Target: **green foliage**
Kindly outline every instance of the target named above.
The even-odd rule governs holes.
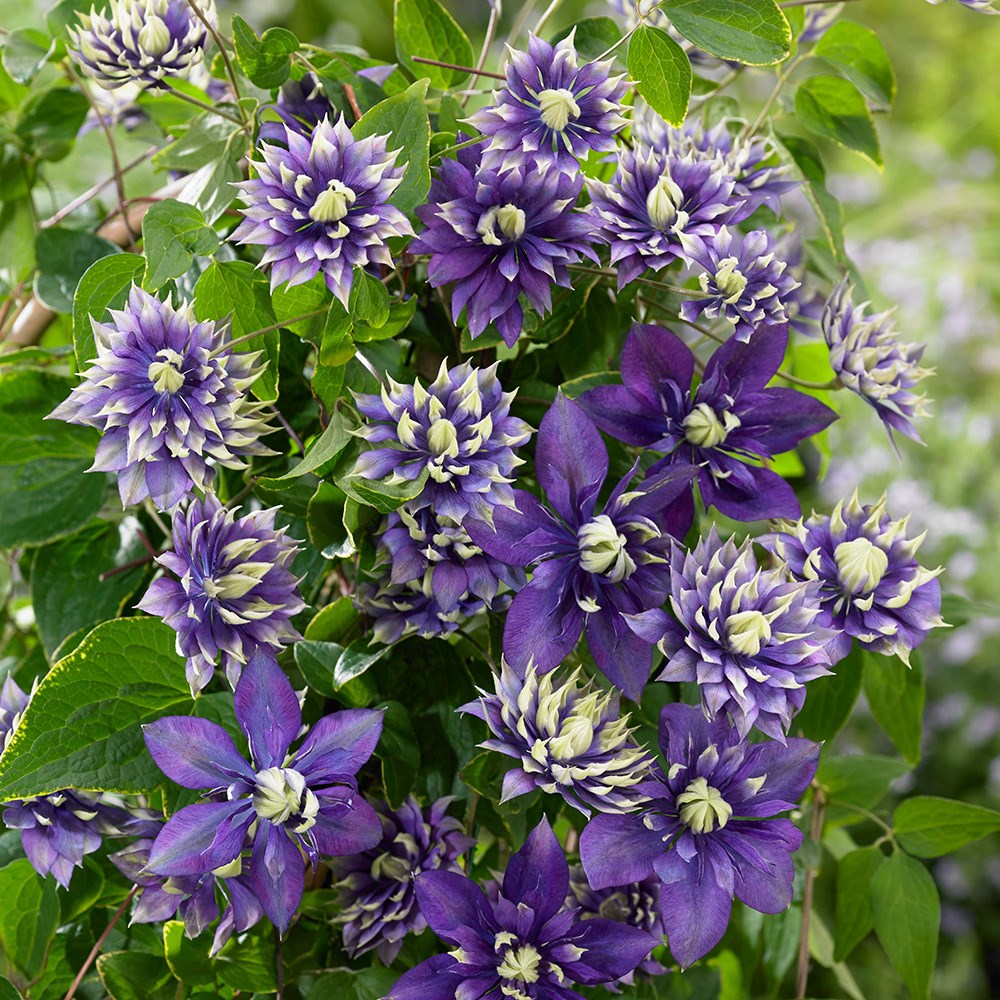
[[[874,924],[871,899],[872,880],[886,860],[879,847],[872,846],[853,851],[841,859],[837,866],[835,944],[833,956],[836,961],[842,961],[849,957],[854,948],[872,931]]]
[[[209,255],[218,248],[220,242],[214,230],[206,224],[200,211],[192,205],[184,204],[173,199],[167,199],[151,206],[143,218],[142,229],[145,270],[142,282],[144,289],[156,291],[169,281],[179,278],[188,272],[196,255]]]
[[[828,61],[861,90],[865,96],[883,110],[891,110],[896,94],[896,79],[889,56],[877,34],[869,27],[847,20],[837,20],[822,36],[813,50],[815,55]]]
[[[893,816],[894,832],[900,844],[908,853],[925,858],[933,858],[951,853],[966,845],[1000,830],[1000,812],[969,803],[932,796],[915,796],[902,802],[896,809]]]
[[[922,656],[918,653],[913,653],[909,667],[896,657],[867,656],[864,672],[864,689],[872,713],[905,759],[913,765],[919,762],[921,754],[923,712],[926,695]]]
[[[85,364],[96,356],[92,320],[102,321],[107,309],[121,309],[126,303],[132,284],[139,282],[147,264],[142,257],[131,254],[117,254],[102,258],[90,266],[80,279],[73,297],[73,337],[77,369],[82,370]]]
[[[413,62],[414,55],[460,66],[470,66],[474,57],[471,44],[466,34],[447,10],[436,0],[395,0],[394,15],[394,26],[397,55],[400,61],[414,77],[428,79],[431,85],[446,90],[465,78],[466,72]]]
[[[774,0],[666,0],[661,8],[676,29],[686,38],[701,48],[717,57],[752,65],[766,65],[781,62],[790,52],[791,34],[788,22]]]
[[[850,80],[829,75],[817,75],[809,78],[797,87],[795,101],[796,113],[801,123],[813,133],[832,140],[846,148],[858,152],[878,167],[882,166],[881,149],[872,117],[863,95]]]
[[[640,25],[633,35],[628,46],[628,71],[643,97],[658,114],[673,125],[680,125],[686,114],[692,86],[692,72],[688,57],[677,43],[661,30]]]
[[[294,34],[286,29],[278,27],[270,28],[259,38],[243,18],[234,13],[232,20],[234,42],[240,66],[249,79],[258,86],[265,89],[277,88],[286,81],[291,71],[290,55],[298,50],[300,44]]]
[[[117,254],[121,250],[115,244],[91,233],[60,227],[50,227],[38,233],[35,250],[38,268],[34,283],[34,293],[41,303],[56,313],[73,313],[74,294],[82,277],[95,261],[112,254]]]
[[[44,971],[49,947],[59,922],[60,911],[54,883],[38,875],[26,859],[14,861],[0,869],[0,897],[3,901],[0,911],[0,950],[25,983],[30,983],[38,979]]]

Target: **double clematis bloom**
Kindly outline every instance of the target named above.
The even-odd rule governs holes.
[[[236,719],[249,744],[250,762],[238,751],[230,735],[216,723],[192,716],[162,718],[143,727],[147,748],[162,772],[183,787],[202,791],[204,800],[175,812],[155,838],[145,869],[152,874],[171,877],[196,877],[241,864],[245,849],[250,848],[248,884],[270,920],[284,933],[295,913],[303,894],[306,857],[314,868],[321,857],[354,854],[375,846],[382,837],[382,825],[374,810],[358,791],[356,776],[376,748],[382,729],[382,712],[358,709],[336,712],[317,721],[296,751],[289,751],[303,724],[300,706],[291,684],[274,659],[260,652],[247,663],[234,694]]]
[[[836,630],[831,651],[831,663],[848,655],[854,638],[866,649],[887,655],[895,655],[908,663],[910,651],[922,643],[931,629],[942,626],[941,609],[940,567],[931,571],[920,565],[915,557],[927,532],[911,538],[907,535],[907,518],[893,520],[885,509],[885,496],[873,505],[860,505],[856,491],[849,501],[838,503],[830,516],[815,514],[769,536],[767,541],[793,578],[817,585],[823,613],[822,621]]]
[[[83,381],[48,417],[98,429],[103,435],[90,471],[116,473],[123,508],[151,498],[159,509],[170,509],[192,493],[193,488],[207,489],[215,477],[215,464],[237,470],[246,468],[245,456],[274,454],[258,440],[273,430],[263,413],[264,406],[245,395],[262,370],[255,365],[260,355],[232,353],[228,326],[196,321],[191,305],[183,301],[177,308],[133,285],[125,310],[111,310],[112,325],[92,321],[97,357],[90,362]]]
[[[591,150],[613,154],[617,148],[615,136],[625,125],[621,102],[628,88],[623,76],[611,76],[612,60],[579,63],[574,41],[575,30],[554,46],[530,33],[527,52],[512,50],[506,70],[506,87],[493,92],[495,105],[479,110],[468,122],[491,139],[483,160],[486,165],[505,169],[516,163],[519,154],[527,154],[545,166],[555,163],[572,174],[580,170],[577,161]]]
[[[250,512],[237,520],[234,512],[223,507],[215,494],[207,494],[204,500],[193,501],[186,510],[177,510],[172,520],[173,550],[159,556],[156,561],[173,575],[156,578],[136,607],[161,618],[177,632],[177,652],[187,658],[187,677],[193,694],[207,686],[219,658],[231,685],[235,687],[244,664],[258,649],[277,650],[301,637],[289,620],[305,607],[290,566],[298,550],[296,543],[287,537],[285,529],[274,530],[277,509]]]
[[[682,537],[690,523],[689,507],[675,502],[687,490],[694,471],[690,466],[675,466],[630,488],[635,469],[616,485],[602,511],[597,513],[597,498],[609,472],[608,452],[598,430],[578,404],[560,394],[541,422],[535,453],[536,476],[550,503],[549,508],[525,490],[514,490],[514,506],[494,508],[492,526],[470,520],[466,526],[472,538],[488,554],[513,566],[534,566],[532,578],[514,599],[506,617],[503,642],[506,659],[519,674],[532,662],[541,673],[553,669],[570,653],[583,631],[598,668],[631,699],[638,702],[652,666],[652,647],[633,632],[626,617],[656,606],[665,599],[669,583],[667,558],[672,536]]]
[[[792,580],[780,569],[764,570],[757,564],[751,539],[738,546],[732,541],[721,541],[713,527],[690,553],[678,544],[672,552],[670,570],[670,605],[673,616],[655,608],[630,620],[633,626],[645,640],[658,643],[668,661],[658,680],[698,683],[706,716],[714,719],[729,715],[743,739],[753,727],[782,742],[793,716],[804,704],[806,682],[828,673],[837,633],[823,625],[818,584]]]
[[[662,327],[635,324],[626,339],[621,362],[623,386],[599,386],[583,394],[578,402],[600,428],[623,443],[662,452],[666,456],[650,469],[651,474],[676,463],[698,467],[697,481],[704,503],[737,520],[748,521],[774,517],[798,517],[802,510],[793,490],[782,477],[758,462],[794,448],[800,441],[822,430],[836,418],[835,412],[813,398],[792,389],[768,387],[784,356],[788,337],[785,326],[760,328],[745,345],[734,337],[718,348],[708,361],[698,387],[694,388],[695,356],[679,337]]]
[[[804,739],[790,739],[786,745],[776,742],[748,743],[725,721],[709,722],[697,706],[675,704],[664,707],[660,722],[660,745],[667,765],[643,785],[651,799],[642,811],[627,815],[598,815],[589,822],[580,839],[581,861],[594,890],[642,881],[654,875],[661,881],[660,906],[671,954],[685,968],[717,945],[727,928],[734,896],[752,908],[768,914],[784,911],[792,901],[793,855],[802,842],[802,832],[778,814],[793,809],[815,774],[821,746]]]
[[[629,715],[620,716],[618,692],[604,692],[590,683],[579,683],[580,669],[556,681],[555,671],[540,675],[533,664],[528,666],[522,679],[503,661],[500,675],[494,677],[496,694],[481,691],[482,697],[457,709],[485,720],[493,736],[480,745],[515,759],[519,764],[505,773],[501,802],[537,789],[558,794],[588,817],[592,811],[623,812],[636,808],[644,798],[635,788],[646,775],[651,759],[647,752],[637,745],[628,726]]]
[[[593,222],[588,214],[575,209],[583,180],[556,167],[547,168],[524,154],[505,170],[479,162],[483,153],[478,146],[460,150],[456,159],[444,159],[432,182],[428,203],[416,211],[426,227],[409,246],[410,253],[429,254],[428,279],[434,288],[452,284],[451,309],[456,323],[465,309],[469,336],[476,338],[494,321],[507,346],[513,345],[522,330],[523,310],[518,298],[521,294],[542,315],[551,309],[551,286],[572,287],[567,267],[585,257],[598,260],[590,245]]]
[[[322,273],[328,288],[347,308],[353,280],[353,268],[374,265],[394,266],[386,240],[414,233],[404,214],[389,201],[403,179],[405,167],[395,165],[399,150],[387,150],[388,135],[375,135],[356,140],[341,116],[334,124],[326,117],[306,136],[286,125],[280,142],[264,142],[260,148],[263,159],[252,161],[256,176],[240,183],[244,219],[230,237],[240,244],[266,247],[260,266],[269,269],[272,290],[281,284],[298,285]]]
[[[547,820],[543,820],[509,861],[497,899],[489,900],[480,887],[461,874],[450,872],[427,872],[416,877],[416,895],[424,918],[438,936],[454,949],[447,954],[430,958],[401,976],[384,1000],[453,1000],[457,997],[521,1000],[579,1000],[580,995],[572,987],[610,983],[635,970],[659,941],[644,930],[600,917],[581,921],[576,913],[562,908],[569,889],[569,869],[566,857]]]

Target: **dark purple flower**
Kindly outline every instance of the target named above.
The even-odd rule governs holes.
[[[631,488],[634,469],[616,485],[601,513],[596,512],[597,496],[608,474],[608,452],[597,429],[578,404],[560,393],[541,422],[535,453],[536,476],[549,501],[550,508],[526,491],[514,490],[515,506],[493,508],[493,527],[472,521],[465,524],[474,541],[488,554],[512,565],[535,567],[530,582],[515,596],[506,618],[503,643],[505,657],[520,674],[532,663],[543,673],[555,668],[572,650],[583,631],[595,661],[610,681],[634,701],[638,701],[650,672],[653,649],[629,628],[626,616],[654,607],[664,600],[670,583],[666,558],[673,536],[682,537],[691,522],[689,508],[674,502],[686,490],[695,470],[677,465]]]
[[[426,471],[428,477],[424,490],[410,505],[411,511],[431,506],[435,514],[461,522],[471,512],[487,521],[494,505],[512,505],[511,476],[522,461],[515,452],[530,437],[531,429],[524,421],[509,414],[516,392],[505,392],[496,377],[496,364],[485,369],[473,368],[468,362],[448,369],[443,361],[436,379],[425,388],[418,378],[412,385],[396,383],[391,377],[381,395],[355,394],[356,405],[368,423],[357,431],[358,436],[379,447],[361,454],[353,471],[367,479],[380,480],[392,473],[392,481],[415,480]]]
[[[537,789],[560,795],[571,805],[589,816],[591,811],[622,812],[633,810],[644,800],[634,787],[644,778],[652,758],[633,740],[628,715],[620,716],[618,693],[579,682],[580,669],[556,682],[554,671],[540,675],[533,664],[528,666],[520,677],[503,661],[501,674],[494,677],[495,694],[480,690],[482,697],[457,709],[484,719],[494,737],[479,745],[515,759],[519,764],[505,773],[502,802]]]
[[[108,0],[110,17],[92,7],[89,14],[77,13],[77,24],[67,28],[72,56],[86,75],[102,88],[112,90],[130,82],[136,82],[145,89],[168,91],[170,78],[190,76],[192,68],[202,65],[208,34],[205,25],[186,0]],[[218,22],[214,0],[200,0],[200,9],[205,18],[215,26]]]
[[[784,299],[799,285],[787,270],[786,263],[778,259],[766,230],[756,230],[745,235],[732,234],[725,226],[716,235],[704,238],[682,234],[681,238],[689,263],[705,269],[699,278],[701,289],[707,294],[705,299],[688,299],[682,303],[680,313],[683,320],[694,321],[703,315],[711,319],[721,319],[733,325],[736,338],[747,343],[756,328],[788,323]]]
[[[405,505],[387,517],[378,541],[374,570],[382,574],[376,582],[364,582],[358,588],[354,603],[374,620],[374,636],[379,642],[390,644],[409,634],[430,638],[456,631],[466,620],[487,610],[502,610],[509,604],[510,594],[498,594],[502,583],[516,591],[525,583],[524,574],[484,554],[456,519],[437,515],[427,506],[413,512]]]
[[[830,362],[841,383],[859,396],[875,409],[895,448],[894,430],[922,444],[913,422],[914,418],[928,415],[925,405],[930,400],[914,391],[917,385],[934,371],[919,366],[925,345],[905,345],[896,338],[891,312],[866,314],[867,302],[855,307],[852,300],[850,284],[845,277],[836,287],[826,305],[821,322],[823,333],[830,350]]]
[[[781,569],[760,569],[750,539],[738,548],[732,540],[722,542],[713,527],[690,553],[677,544],[671,558],[670,606],[674,616],[654,609],[633,620],[633,625],[645,640],[658,642],[668,661],[658,680],[697,682],[706,716],[715,719],[728,714],[742,737],[753,727],[782,742],[793,715],[803,706],[806,682],[829,673],[834,632],[822,624],[818,584],[791,580]]]
[[[273,528],[277,509],[250,512],[237,521],[234,511],[225,509],[214,494],[207,494],[204,500],[195,500],[184,510],[177,510],[173,517],[173,550],[158,557],[156,561],[174,575],[156,578],[136,607],[163,618],[177,633],[177,652],[187,658],[187,677],[193,693],[203,688],[211,679],[219,656],[231,685],[235,686],[244,663],[259,649],[279,650],[287,643],[301,637],[289,620],[305,607],[290,567],[298,548],[282,529]]]
[[[335,117],[336,112],[322,85],[313,73],[305,73],[299,81],[291,77],[281,86],[275,103],[264,109],[275,112],[279,120],[265,119],[260,122],[259,141],[285,145],[287,141],[286,128],[309,139],[317,125],[326,118]]]
[[[600,815],[591,820],[580,838],[581,859],[591,885],[596,889],[642,881],[654,874],[662,881],[660,908],[672,955],[685,968],[712,949],[726,931],[734,896],[753,909],[769,914],[784,911],[792,901],[793,855],[803,837],[791,822],[775,815],[793,809],[815,774],[821,746],[804,739],[790,739],[785,746],[778,742],[747,743],[724,721],[708,722],[697,706],[673,704],[662,709],[659,741],[666,763],[666,772],[657,769],[646,785],[652,799],[641,812],[625,815]]]
[[[837,417],[833,410],[811,397],[792,389],[767,387],[784,357],[788,336],[784,326],[761,327],[746,344],[732,338],[716,350],[707,363],[699,385],[692,389],[696,358],[679,337],[662,327],[636,324],[627,337],[621,360],[623,386],[599,386],[583,394],[578,402],[602,430],[624,443],[665,453],[666,457],[651,468],[651,474],[675,463],[698,466],[698,484],[705,506],[713,506],[730,518],[746,521],[775,517],[797,517],[801,512],[799,502],[788,482],[758,462],[794,448],[801,440],[822,430]]]
[[[570,868],[570,893],[567,899],[567,907],[574,908],[581,919],[605,918],[643,929],[662,942],[666,932],[660,905],[661,881],[654,875],[641,881],[619,886],[607,886],[597,891],[591,886],[581,865],[575,865]],[[636,970],[623,977],[614,984],[605,984],[613,992],[620,992],[617,987],[634,984],[635,972],[654,977],[670,971],[656,960],[649,958],[638,966]]]
[[[392,964],[407,934],[421,934],[428,925],[418,907],[414,888],[415,878],[428,871],[460,872],[459,858],[476,842],[462,831],[462,822],[446,813],[451,797],[439,799],[424,810],[412,795],[394,812],[384,801],[373,804],[382,822],[382,839],[376,846],[362,853],[337,859],[332,864],[338,895],[339,911],[334,919],[342,925],[343,945],[352,959],[374,948],[384,965]]]
[[[166,877],[150,873],[146,868],[154,839],[146,837],[109,856],[109,860],[131,881],[142,889],[129,923],[158,923],[177,918],[183,921],[186,938],[198,937],[214,920],[220,918],[209,955],[215,956],[235,933],[242,933],[256,924],[264,915],[264,911],[250,884],[248,876],[242,872],[242,858],[226,868],[199,875]],[[224,905],[220,911],[218,895],[223,897]]]
[[[540,165],[557,164],[572,173],[579,171],[577,160],[586,156],[589,150],[613,153],[616,149],[615,135],[627,124],[621,113],[621,102],[628,88],[623,76],[610,76],[612,60],[579,64],[574,42],[575,29],[554,46],[530,33],[527,52],[512,49],[506,69],[506,87],[493,91],[494,105],[478,111],[467,121],[491,140],[482,160],[487,166],[508,169],[522,153],[534,157]]]
[[[806,268],[804,260],[804,245],[800,233],[794,231],[780,239],[776,246],[776,254],[787,263],[787,272],[797,284],[782,297],[790,329],[810,337],[818,336],[820,323],[827,297],[817,288],[814,277]]]
[[[825,623],[837,630],[830,662],[835,662],[849,654],[853,637],[865,648],[886,655],[895,655],[908,664],[910,651],[920,645],[932,628],[941,627],[941,589],[937,577],[943,569],[927,570],[914,558],[927,532],[910,539],[906,530],[907,518],[892,520],[885,509],[885,495],[875,504],[861,506],[856,491],[848,503],[839,502],[830,516],[815,514],[768,537],[767,541],[795,579],[818,583]]]
[[[455,950],[426,960],[403,975],[384,1000],[540,1000],[580,1000],[573,986],[589,986],[614,981],[637,968],[657,942],[647,931],[603,918],[579,920],[575,913],[562,908],[569,888],[569,871],[564,852],[545,818],[509,861],[498,898],[493,902],[468,878],[456,872],[428,872],[416,878],[416,895],[423,915],[433,932]]]
[[[426,227],[410,245],[410,252],[429,254],[428,277],[433,288],[453,284],[451,306],[456,323],[464,309],[470,337],[476,338],[493,320],[508,347],[516,341],[524,322],[520,294],[541,314],[551,310],[551,286],[572,287],[566,265],[578,263],[582,256],[597,259],[589,244],[593,225],[589,215],[574,208],[582,187],[582,177],[570,175],[555,167],[546,169],[531,157],[521,156],[504,170],[480,166],[480,147],[459,150],[457,159],[444,159],[431,185],[428,204],[416,210]]]
[[[388,135],[375,135],[356,140],[342,117],[334,125],[325,117],[307,137],[286,126],[282,145],[267,141],[260,146],[262,159],[252,161],[256,176],[240,183],[244,220],[231,235],[235,242],[266,247],[260,266],[270,268],[271,287],[302,284],[322,272],[329,290],[347,307],[355,268],[378,264],[392,268],[392,258],[386,242],[391,237],[412,235],[412,228],[403,213],[388,201],[401,182],[406,167],[395,165],[399,150],[387,151]]]
[[[126,310],[111,310],[112,326],[92,321],[97,355],[84,374],[84,380],[48,417],[97,428],[103,435],[90,471],[116,473],[123,507],[139,504],[149,496],[160,509],[171,509],[195,488],[207,489],[215,477],[214,465],[235,469],[246,469],[245,456],[274,454],[258,440],[272,430],[263,414],[263,404],[250,400],[245,393],[262,370],[256,365],[260,353],[244,354],[231,352],[229,328],[212,322],[197,322],[190,304],[183,302],[175,309],[170,300],[160,300],[133,285]]]
[[[743,128],[743,122],[722,120],[707,130],[702,121],[695,116],[689,118],[678,128],[670,125],[643,102],[636,110],[633,117],[633,141],[651,147],[659,152],[690,159],[713,162],[734,185],[734,194],[744,200],[745,218],[763,204],[779,215],[781,196],[799,186],[798,182],[785,179],[790,169],[778,157],[773,140],[758,135],[744,142],[733,130]]]
[[[250,840],[248,883],[272,923],[284,933],[299,904],[304,889],[305,855],[315,868],[321,855],[335,857],[367,850],[379,842],[382,823],[357,788],[356,773],[372,754],[382,731],[382,712],[358,709],[335,712],[315,723],[296,752],[289,751],[302,726],[301,708],[291,684],[273,657],[259,651],[247,662],[234,694],[236,719],[249,744],[251,761],[244,760],[227,731],[211,721],[191,716],[162,718],[143,727],[147,748],[161,770],[180,786],[204,791],[203,800],[174,813],[156,837],[146,866],[149,873],[172,877],[201,876],[237,862]]]
[[[0,693],[0,755],[4,751],[10,742],[30,701],[30,695],[21,689],[11,674],[5,677]]]

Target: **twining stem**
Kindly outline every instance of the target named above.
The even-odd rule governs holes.
[[[430,65],[476,75],[489,77],[494,79],[503,80],[507,79],[504,75],[490,72],[472,67],[421,57],[413,56],[410,61],[417,63]]]
[[[262,335],[284,327],[288,327],[295,323],[316,317],[327,312],[329,307],[324,307],[301,315],[289,318],[263,328],[251,331],[227,342],[208,355],[208,360],[212,360],[220,354],[228,352],[233,348]]]
[[[470,88],[474,88],[484,66],[495,35],[496,28],[502,12],[502,5],[501,0],[497,0],[490,5],[490,11],[488,23],[484,40],[472,79],[470,83]],[[471,89],[464,96],[461,102],[463,109],[467,104],[472,94]]]
[[[157,554],[153,553],[128,562],[100,574],[99,581],[103,582],[115,576],[149,564],[155,559]]]
[[[793,71],[805,57],[800,55],[789,61],[788,65],[779,74],[774,87],[764,104],[759,114],[752,124],[746,125],[739,135],[738,142],[743,143],[753,136],[762,125],[788,79]]]
[[[452,146],[438,152],[431,156],[430,161],[432,162],[449,154],[486,141],[486,137],[482,136],[478,136],[474,138]]]
[[[130,903],[140,890],[139,886],[135,885],[128,893],[120,906],[113,916],[104,930],[98,938],[86,959],[76,975],[65,996],[64,1000],[73,1000],[77,989],[82,982],[87,972],[97,956],[103,944]]]
[[[228,54],[226,42],[216,28],[204,14],[195,0],[187,0],[188,5],[211,35],[216,44],[224,63],[226,71],[232,85],[235,97],[239,99],[241,95],[238,81],[231,61]],[[241,108],[242,124],[245,128],[248,124]]]
[[[690,289],[642,277],[638,277],[632,280],[638,284],[644,285],[685,297],[703,297],[704,293],[699,290]],[[617,272],[610,269],[588,267],[584,265],[570,264],[568,269],[581,273],[591,274],[602,277],[617,277]]]
[[[237,125],[242,129],[247,129],[247,125],[246,121],[231,114],[223,110],[216,106],[211,105],[172,87],[168,90],[170,94],[205,111],[219,116]]]
[[[801,924],[796,981],[796,1000],[803,1000],[806,995],[809,967],[809,929],[816,869],[810,865],[807,869],[803,895]],[[814,792],[810,823],[810,838],[818,849],[822,835],[825,806],[825,798],[823,790],[817,787]]]
[[[356,121],[360,120],[363,115],[358,103],[353,86],[345,83],[342,87],[344,94],[353,113]]]
[[[561,4],[562,0],[551,0],[549,5],[536,23],[533,33],[538,37],[541,33],[543,28]]]

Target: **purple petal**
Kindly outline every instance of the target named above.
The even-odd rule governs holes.
[[[321,797],[321,808],[315,825],[311,830],[320,853],[332,857],[341,857],[360,853],[375,847],[382,838],[383,830],[381,821],[372,806],[360,794],[352,793],[341,798],[325,795]]]
[[[585,951],[581,960],[570,964],[568,968],[574,981],[584,985],[592,985],[612,981],[633,973],[648,956],[651,950],[661,942],[648,932],[618,921],[598,917],[580,921],[577,925],[578,931],[569,936],[568,940]]]
[[[253,781],[254,771],[237,749],[230,735],[220,726],[206,719],[183,716],[164,717],[142,727],[147,748],[157,765],[170,779],[184,787],[194,789],[210,789],[229,785],[236,776]]]
[[[558,559],[542,564],[534,574],[528,585],[517,594],[507,612],[503,640],[504,654],[513,668],[523,670],[532,659],[541,673],[554,668],[570,653],[578,640],[584,623],[584,614],[577,604],[565,581],[566,569]]]
[[[250,804],[244,800],[222,803],[198,803],[181,809],[169,819],[154,841],[147,866],[150,871],[167,876],[200,875],[232,862],[242,851],[247,832],[255,816]]]
[[[589,647],[597,665],[612,684],[623,692],[627,698],[637,703],[641,700],[643,690],[648,679],[652,663],[652,646],[631,629],[620,612],[610,606],[598,612],[589,614],[586,621],[585,633]]]
[[[295,766],[305,776],[333,772],[345,776],[352,776],[369,760],[383,731],[383,710],[351,709],[333,713],[320,719],[309,732],[295,756]]]
[[[460,944],[453,934],[456,930],[464,928],[491,930],[495,925],[490,904],[481,889],[469,879],[457,872],[431,871],[418,875],[415,882],[415,889],[420,911],[433,931],[446,942],[455,945]]]
[[[524,903],[534,910],[538,919],[543,921],[554,915],[562,906],[569,888],[569,869],[565,854],[547,819],[543,819],[528,837],[525,843],[509,860],[503,880],[502,893],[505,898],[515,904]]]
[[[633,394],[643,397],[657,412],[662,408],[659,399],[661,381],[673,381],[684,391],[690,387],[694,371],[694,355],[681,339],[667,329],[653,325],[634,324],[627,338],[622,355],[622,376],[625,384]]]
[[[599,814],[590,820],[580,837],[580,855],[589,883],[595,890],[642,881],[652,875],[655,861],[666,850],[660,834],[645,828],[640,815]]]
[[[552,515],[536,497],[522,490],[514,490],[515,511],[501,504],[492,509],[493,528],[480,521],[469,519],[463,525],[473,541],[490,556],[510,565],[525,566],[552,550],[555,534],[560,527]]]
[[[281,826],[275,826],[267,821],[262,821],[254,842],[249,871],[250,884],[265,913],[282,934],[286,930],[300,903],[304,889],[305,861],[298,846]]]
[[[248,738],[252,757],[261,769],[283,764],[291,743],[298,734],[302,724],[301,712],[297,698],[289,680],[274,658],[263,650],[257,650],[245,665],[234,694],[235,713],[239,725]]]
[[[674,850],[662,857],[658,870],[662,878],[664,874],[672,880],[661,889],[661,910],[671,953],[684,969],[710,951],[721,939],[727,928],[733,902],[728,892],[716,884],[708,859],[698,854],[691,862],[685,862]]]
[[[449,955],[435,955],[406,972],[399,978],[384,1000],[454,1000],[457,988],[461,981],[457,976],[448,974],[448,970],[457,964],[456,959]]]
[[[740,387],[740,392],[763,388],[779,368],[786,352],[788,341],[788,329],[786,324],[758,327],[745,344],[733,336],[718,348],[706,364],[703,381],[711,383],[721,373],[727,377],[731,385]]]

